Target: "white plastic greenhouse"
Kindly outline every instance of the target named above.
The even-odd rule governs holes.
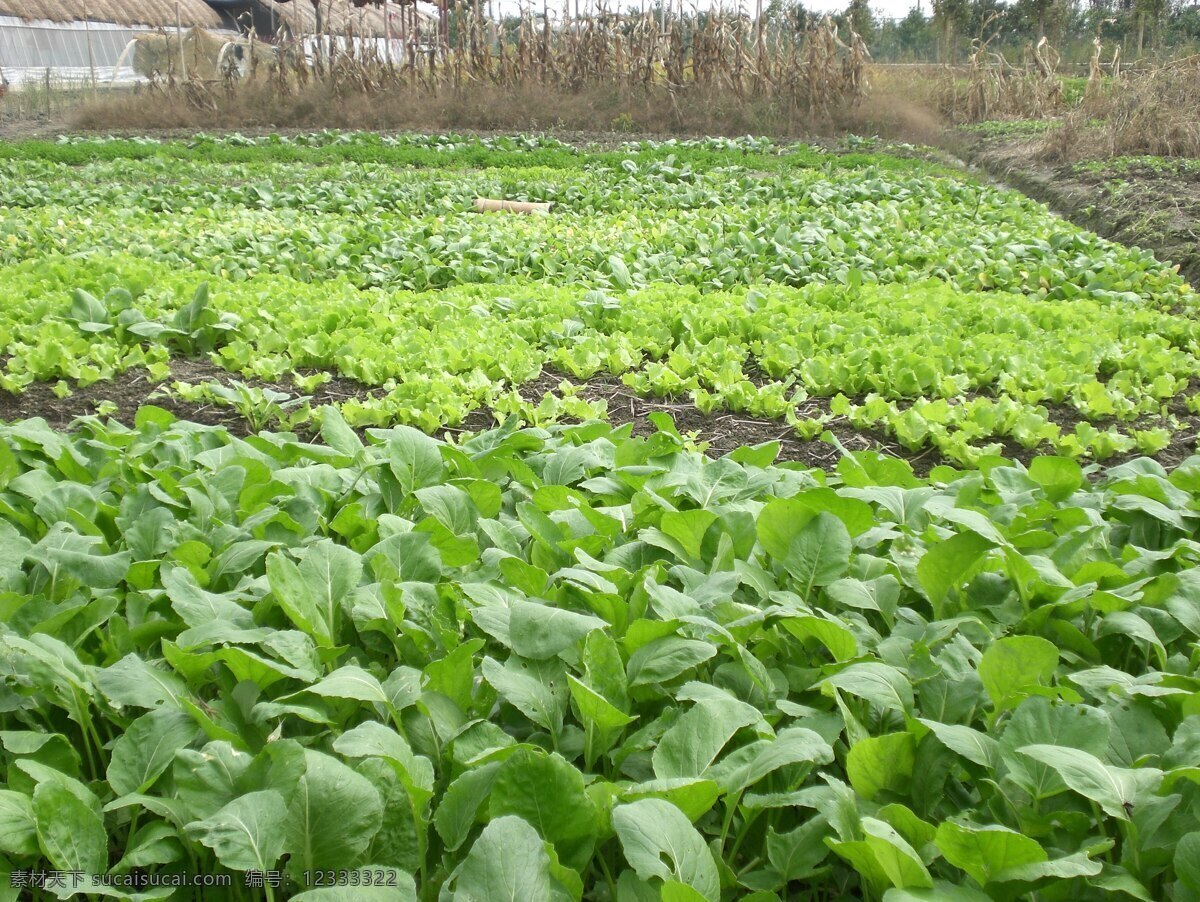
[[[423,10],[417,0],[396,0],[358,7],[349,0],[325,0],[319,19],[311,3],[297,0],[81,0],[0,0],[0,75],[9,86],[42,85],[57,87],[90,84],[128,83],[144,79],[135,68],[131,41],[154,31],[173,36],[200,27],[220,39],[233,40],[253,29],[265,43],[299,39],[311,55],[318,30],[346,51],[348,41],[352,52],[373,52],[383,58],[404,60],[406,46],[421,49],[438,33],[438,17]]]
[[[0,75],[12,86],[51,80],[55,85],[95,82],[103,84],[136,80],[131,54],[122,54],[136,35],[160,29],[215,28],[221,26],[221,17],[203,0],[95,0],[88,2],[63,2],[58,0],[0,0]]]

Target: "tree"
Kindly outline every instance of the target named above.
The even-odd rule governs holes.
[[[1143,51],[1145,33],[1147,22],[1150,24],[1155,46],[1158,46],[1158,33],[1161,22],[1167,10],[1167,0],[1135,0],[1134,6],[1137,14],[1138,32],[1138,41],[1137,46],[1139,57]]]
[[[873,24],[870,9],[867,0],[851,0],[846,12],[846,17],[851,28],[862,37],[869,42],[873,31]]]
[[[806,31],[817,18],[808,12],[799,0],[770,0],[766,7],[764,14],[767,20],[776,23],[786,31],[797,34]]]
[[[933,0],[934,16],[934,22],[941,36],[939,54],[939,58],[948,62],[952,62],[954,58],[954,49],[953,42],[956,30],[960,29],[965,23],[969,12],[969,0]]]
[[[906,55],[914,58],[928,54],[933,48],[933,37],[930,27],[930,22],[919,8],[914,7],[896,27],[898,45],[901,52]]]
[[[1028,25],[1025,31],[1032,30],[1035,44],[1048,34],[1053,39],[1063,33],[1071,15],[1070,0],[1019,0],[1015,10]]]

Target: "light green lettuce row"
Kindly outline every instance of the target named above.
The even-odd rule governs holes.
[[[934,445],[953,459],[971,462],[1006,438],[1031,449],[1045,442],[1071,455],[1105,456],[1137,446],[1150,453],[1164,446],[1174,425],[1167,408],[1199,372],[1200,329],[1192,318],[1115,300],[1056,300],[1013,296],[1001,307],[990,292],[961,292],[934,280],[911,285],[814,286],[709,292],[673,286],[606,292],[527,285],[461,287],[435,293],[361,290],[342,279],[309,284],[274,276],[214,284],[209,302],[238,326],[222,336],[212,359],[236,373],[278,382],[307,367],[330,371],[382,390],[371,398],[345,401],[342,412],[355,426],[407,422],[429,430],[457,423],[482,406],[537,422],[563,415],[591,417],[602,409],[573,402],[539,411],[522,401],[516,390],[548,368],[564,374],[567,394],[594,375],[619,376],[640,394],[688,396],[704,411],[725,408],[761,417],[786,419],[805,437],[815,437],[838,416],[861,428],[882,428],[913,449]],[[124,257],[100,261],[50,258],[0,270],[10,304],[0,324],[10,352],[5,384],[16,389],[30,380],[70,377],[87,383],[137,365],[165,377],[167,347],[143,334],[104,330],[75,321],[70,290],[80,283],[99,293],[117,284],[131,285],[142,317],[166,322],[205,279],[200,274]],[[1073,417],[1102,425],[1063,429],[1050,418],[1055,405]]]
[[[211,305],[239,325],[223,335],[212,359],[234,372],[282,382],[299,368],[325,369],[382,389],[376,397],[345,402],[342,411],[355,426],[408,422],[426,429],[457,425],[475,408],[487,407],[539,421],[559,415],[591,416],[603,410],[574,403],[540,412],[523,402],[516,389],[550,367],[577,385],[599,374],[617,375],[642,395],[690,397],[703,411],[725,408],[791,422],[804,437],[815,437],[837,416],[857,426],[882,428],[915,450],[931,444],[961,462],[998,449],[988,441],[1007,438],[1030,448],[1046,443],[1074,456],[1107,456],[1136,447],[1157,452],[1175,426],[1167,409],[1199,370],[1200,329],[1192,318],[1112,300],[1014,298],[999,308],[987,293],[963,293],[936,281],[907,285],[751,289],[704,294],[677,286],[605,292],[523,285],[458,287],[434,294],[358,289],[344,280],[307,284],[280,277],[262,276],[210,290]],[[166,321],[203,281],[199,274],[115,256],[101,266],[54,258],[0,270],[11,303],[1,324],[10,351],[5,384],[18,388],[31,379],[73,378],[88,383],[138,365],[166,376],[167,346],[142,335],[78,324],[69,288],[78,279],[99,293],[115,284],[131,284],[142,317]],[[1052,421],[1048,404],[1103,427],[1062,428]],[[1103,424],[1140,422],[1131,434]]]

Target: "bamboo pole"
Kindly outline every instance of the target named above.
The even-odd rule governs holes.
[[[416,71],[418,61],[418,56],[422,50],[421,45],[421,23],[416,1],[412,5],[412,12],[414,35],[413,64]]]
[[[419,36],[416,31],[416,3],[406,6],[402,6],[402,17],[405,22],[405,42],[408,59],[408,65],[410,73],[416,73],[416,41]]]
[[[92,92],[96,91],[97,84],[95,60],[90,25],[90,11],[86,3],[84,9],[84,17],[86,41],[87,46]]]
[[[409,36],[409,28],[407,14],[404,6],[401,2],[399,6],[400,44],[401,67],[404,66],[408,48]]]
[[[498,199],[477,198],[474,203],[474,210],[481,213],[486,212],[504,212],[526,214],[549,214],[552,203],[523,202]]]
[[[391,49],[391,38],[390,15],[389,4],[388,0],[383,0],[383,9],[385,29],[385,60],[389,70],[392,66]]]
[[[187,75],[186,60],[182,35],[181,16],[179,0],[176,0],[175,4],[176,20],[176,30],[180,56],[182,80],[187,81]]]

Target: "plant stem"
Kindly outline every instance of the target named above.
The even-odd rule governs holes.
[[[605,854],[601,853],[596,855],[596,859],[600,867],[609,890],[610,898],[614,900],[617,898],[617,887],[607,860]]]
[[[1092,800],[1091,805],[1098,829],[1102,838],[1107,840],[1109,837],[1104,822],[1104,815],[1098,804]],[[1115,863],[1113,859],[1113,851],[1111,847],[1104,854],[1105,859],[1111,863]]]
[[[720,837],[720,847],[724,849],[728,834],[739,803],[742,792],[738,791],[734,796],[726,799],[726,813]]]
[[[750,830],[753,825],[762,813],[762,809],[758,809],[751,815],[746,820],[735,839],[733,844],[727,855],[727,860],[731,867],[732,867],[739,849]]]

